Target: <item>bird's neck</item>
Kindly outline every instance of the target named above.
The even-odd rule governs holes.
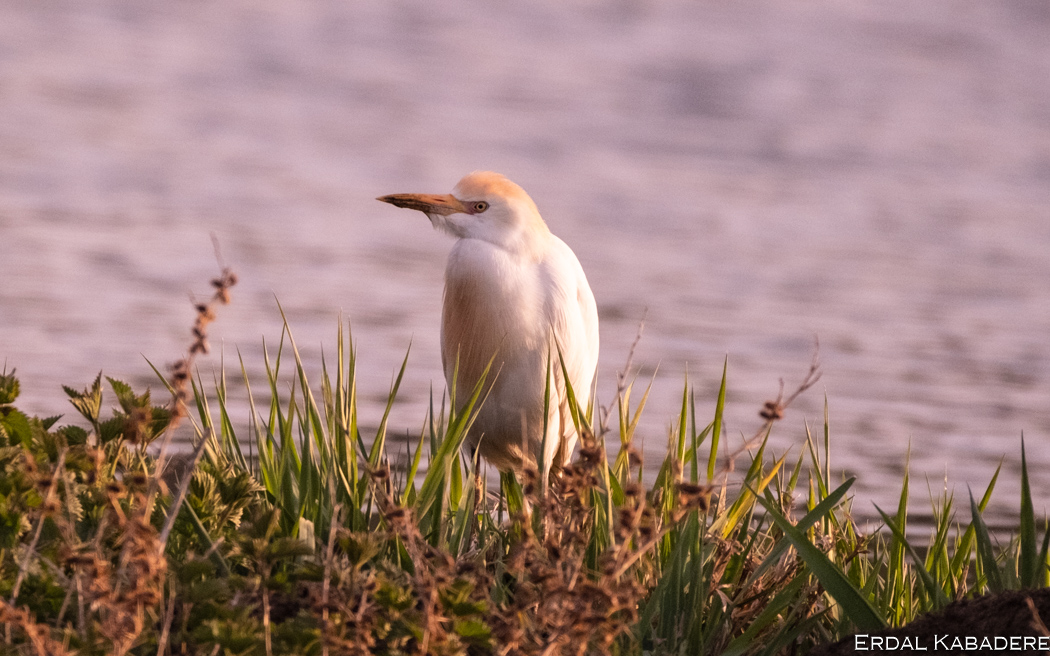
[[[525,259],[535,261],[541,260],[549,248],[552,234],[540,216],[537,214],[522,221],[515,230],[509,233],[504,242],[500,246],[515,256]]]

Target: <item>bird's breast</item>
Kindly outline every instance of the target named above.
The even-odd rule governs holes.
[[[550,322],[545,315],[542,277],[536,263],[513,255],[486,242],[464,239],[458,241],[450,255],[446,271],[442,326],[442,355],[446,377],[451,384],[453,370],[458,370],[456,385],[461,394],[468,394],[491,361],[494,375],[498,369],[501,378],[516,374],[515,369],[537,362],[536,354],[545,351]]]

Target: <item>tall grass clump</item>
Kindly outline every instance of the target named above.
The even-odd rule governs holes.
[[[787,406],[820,376],[815,362],[795,393],[761,408],[761,429],[741,444],[730,444],[723,431],[726,371],[715,399],[698,399],[687,381],[662,461],[645,468],[634,442],[650,389],[639,392],[629,373],[621,375],[613,405],[571,409],[581,438],[578,457],[542,489],[534,470],[489,481],[484,465],[460,447],[484,398],[484,385],[432,401],[405,463],[397,461],[387,425],[407,364],[396,373],[378,429],[363,430],[358,414],[357,359],[348,328],[340,327],[333,356],[323,358],[319,371],[308,371],[287,323],[277,346],[264,348],[265,379],[252,381],[242,360],[236,384],[221,369],[209,385],[183,360],[165,380],[175,402],[163,408],[119,381],[108,381],[119,408],[104,419],[102,377],[83,391],[67,390],[86,427],[29,417],[14,408],[18,387],[13,372],[0,377],[0,618],[4,651],[29,654],[776,654],[799,653],[849,634],[899,625],[954,600],[1005,589],[1046,586],[1049,535],[1036,522],[1022,445],[1022,495],[1017,538],[999,547],[981,518],[998,477],[959,514],[949,493],[939,499],[930,538],[915,544],[908,531],[908,476],[904,477],[898,508],[882,514],[885,530],[864,534],[852,520],[851,479],[841,480],[829,466],[830,434],[826,414],[822,435],[805,428],[797,454],[772,454],[768,439]],[[192,452],[174,453],[169,446],[172,422],[181,417],[193,427]],[[249,419],[235,422],[230,391],[242,385]],[[199,307],[198,331],[214,314]]]

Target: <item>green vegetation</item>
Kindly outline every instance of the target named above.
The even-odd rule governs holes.
[[[850,480],[838,481],[827,465],[830,431],[808,438],[793,458],[771,456],[766,439],[790,399],[766,404],[764,429],[720,466],[725,386],[705,411],[687,385],[660,469],[643,469],[632,441],[646,398],[624,377],[612,409],[575,408],[582,439],[578,459],[541,491],[535,473],[503,477],[492,494],[482,468],[460,449],[482,389],[463,390],[471,399],[459,414],[455,402],[434,401],[405,468],[392,467],[386,416],[375,434],[363,434],[358,420],[354,352],[342,326],[334,355],[318,372],[306,372],[289,330],[266,359],[267,378],[261,385],[242,376],[252,413],[246,427],[230,420],[225,373],[207,391],[200,377],[188,382],[191,358],[177,364],[167,384],[175,402],[164,408],[120,381],[98,378],[84,390],[65,389],[86,425],[58,425],[58,418],[29,417],[14,406],[19,386],[12,370],[0,379],[0,652],[32,654],[530,654],[655,653],[780,654],[909,620],[952,600],[1002,589],[1047,585],[1049,534],[1037,530],[1023,449],[1019,535],[1002,548],[994,544],[981,517],[1000,472],[959,517],[950,494],[938,500],[933,534],[918,548],[906,539],[908,477],[894,513],[881,512],[887,530],[863,535],[851,519]],[[195,434],[195,452],[172,455],[168,442],[175,424],[187,418]],[[212,309],[201,305],[192,356],[207,349],[202,333]],[[388,415],[406,368],[403,364],[389,393]],[[109,419],[104,417],[105,397],[117,401]]]

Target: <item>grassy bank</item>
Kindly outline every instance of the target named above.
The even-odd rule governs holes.
[[[579,454],[546,491],[537,489],[535,473],[491,481],[460,447],[482,395],[480,389],[458,391],[471,401],[457,414],[458,403],[434,398],[406,468],[392,468],[385,417],[375,434],[363,434],[358,424],[355,358],[348,332],[340,327],[334,355],[317,371],[305,371],[290,331],[266,354],[266,380],[222,376],[212,385],[191,377],[194,356],[207,350],[205,331],[215,308],[200,305],[193,347],[165,379],[172,403],[156,404],[151,394],[101,377],[82,390],[65,389],[81,418],[75,423],[24,415],[17,408],[18,383],[12,371],[0,377],[0,641],[7,654],[379,654],[799,653],[850,633],[903,623],[950,601],[987,592],[1048,584],[1047,533],[1037,530],[1023,450],[1017,538],[1001,546],[994,544],[980,515],[995,487],[998,470],[981,496],[957,506],[950,494],[940,499],[933,534],[920,536],[921,554],[907,540],[909,479],[902,479],[899,506],[882,513],[886,530],[863,535],[851,519],[850,485],[827,468],[828,426],[789,456],[771,457],[765,443],[793,395],[762,407],[763,428],[744,446],[722,443],[725,375],[717,399],[696,399],[687,383],[661,467],[643,469],[632,439],[647,396],[623,376],[611,408],[577,408],[574,417],[582,435]],[[251,419],[235,426],[225,401],[233,384],[246,387]],[[180,421],[194,431],[194,453],[172,455],[169,438]],[[388,414],[405,371],[404,364],[389,392]],[[228,287],[220,278],[214,303],[221,303]],[[800,390],[816,379],[815,365]]]

